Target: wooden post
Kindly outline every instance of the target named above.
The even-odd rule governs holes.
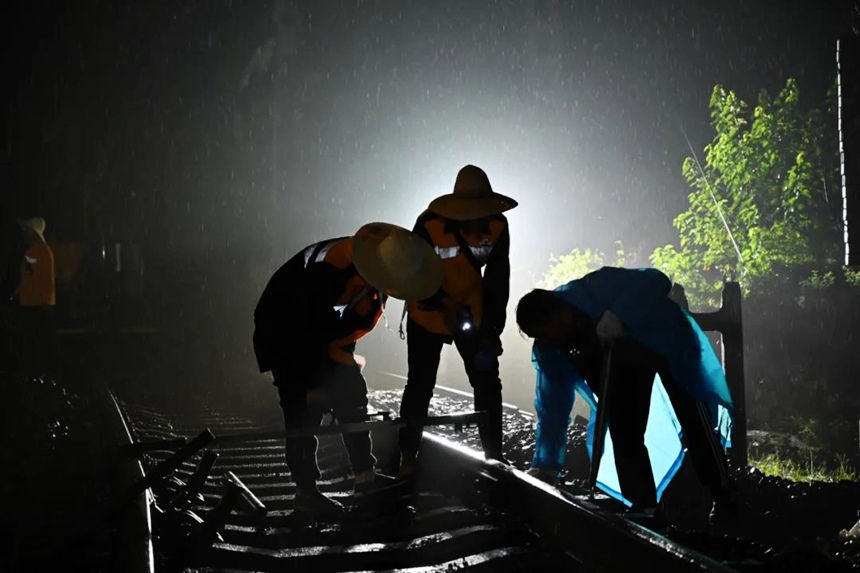
[[[734,409],[732,434],[731,438],[732,446],[729,451],[730,460],[736,467],[745,468],[748,462],[747,421],[745,399],[745,387],[742,310],[742,296],[739,283],[727,280],[722,291],[722,306],[718,311],[707,313],[691,313],[704,331],[715,331],[721,333],[722,347],[722,361],[733,402]],[[677,300],[681,306],[686,308],[686,299],[683,295],[683,288],[679,284],[682,302]]]
[[[744,366],[742,308],[742,296],[739,282],[726,282],[722,294],[722,308],[726,311],[729,323],[722,333],[723,346],[722,344],[723,362],[731,394],[733,399],[734,411],[731,457],[736,466],[742,468],[746,467],[748,461],[747,440],[747,422],[745,398],[745,377]]]

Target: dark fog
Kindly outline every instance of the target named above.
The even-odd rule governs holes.
[[[158,358],[188,376],[207,376],[235,390],[271,390],[256,368],[251,349],[252,311],[269,275],[297,250],[318,240],[352,234],[363,223],[378,219],[408,227],[434,197],[451,191],[457,170],[468,162],[485,168],[495,189],[521,203],[509,215],[512,240],[511,308],[548,268],[551,256],[579,247],[614,252],[616,240],[643,265],[654,248],[678,240],[671,222],[685,208],[688,189],[680,171],[683,159],[712,140],[707,104],[716,83],[751,101],[762,88],[775,93],[789,77],[797,78],[808,102],[819,103],[835,80],[835,39],[844,32],[850,1],[512,1],[319,0],[300,2],[111,2],[23,3],[5,9],[1,209],[5,229],[19,217],[41,215],[48,221],[47,242],[82,245],[79,273],[58,285],[58,312],[66,329],[98,320],[157,327],[172,334],[170,351]],[[396,334],[403,305],[394,301],[378,329],[359,344],[371,386],[399,387],[406,372],[404,343]],[[528,343],[520,337],[510,314],[503,341],[502,374],[506,400],[531,410],[533,385]],[[466,388],[462,366],[447,349],[439,383]]]

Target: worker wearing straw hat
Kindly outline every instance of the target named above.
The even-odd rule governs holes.
[[[410,301],[407,306],[408,317],[406,323],[408,373],[400,409],[403,418],[426,416],[435,385],[443,344],[454,343],[464,362],[465,370],[474,391],[474,410],[486,412],[486,424],[480,427],[480,437],[486,458],[502,461],[502,400],[498,358],[502,351],[500,337],[505,324],[510,282],[509,239],[508,221],[503,213],[517,206],[516,200],[494,192],[486,173],[479,167],[467,165],[458,172],[452,193],[437,197],[418,218],[413,230],[430,244],[442,260],[443,276],[441,289],[428,299]],[[399,440],[401,463],[398,477],[406,479],[416,472],[422,429],[407,426],[401,429]]]
[[[406,229],[390,224],[377,222],[362,226],[355,235],[320,242],[303,249],[276,271],[267,284],[255,310],[253,344],[260,371],[272,373],[279,395],[287,429],[319,425],[326,410],[342,423],[366,421],[368,400],[366,384],[354,352],[356,342],[373,329],[380,318],[388,297],[409,300],[426,298],[438,290],[442,279],[441,261],[434,251],[419,237]],[[286,460],[296,487],[295,507],[299,510],[318,513],[343,511],[342,505],[321,493],[316,485],[320,475],[316,458],[317,438],[309,436],[286,439]],[[366,493],[378,480],[369,432],[342,434],[354,474],[356,494]]]

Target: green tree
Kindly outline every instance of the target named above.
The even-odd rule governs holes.
[[[856,372],[860,367],[853,327],[860,321],[859,270],[849,270],[840,263],[842,258],[836,118],[832,105],[824,110],[802,105],[797,83],[790,79],[774,99],[762,91],[754,108],[720,85],[715,87],[709,104],[716,136],[705,148],[703,164],[695,154],[683,162],[683,173],[690,186],[689,208],[673,221],[679,232],[679,245],[657,248],[649,260],[684,287],[693,311],[717,307],[725,278],[739,281],[745,293],[744,318],[746,379],[754,382],[746,387],[748,427],[803,435],[808,442],[836,455],[856,451],[856,419],[860,398],[856,391]],[[598,250],[576,250],[555,259],[542,281],[544,288],[552,288],[606,264],[607,257]],[[617,264],[636,263],[619,251]]]
[[[614,262],[607,263],[607,255],[600,250],[587,248],[583,250],[576,248],[569,252],[558,257],[551,255],[551,266],[537,284],[539,288],[552,289],[573,280],[580,278],[586,274],[608,264],[622,267],[636,257],[625,253],[622,243],[618,240]]]
[[[828,121],[824,112],[802,106],[797,82],[790,79],[774,99],[763,90],[753,110],[733,92],[719,85],[714,88],[710,102],[711,119],[716,133],[714,140],[705,147],[704,164],[696,156],[685,158],[682,173],[691,186],[688,209],[676,217],[674,224],[680,234],[679,246],[669,245],[656,249],[651,258],[651,263],[685,286],[693,306],[715,306],[725,278],[739,281],[745,293],[760,292],[772,287],[775,281],[792,280],[796,283],[838,267],[841,246],[836,204],[837,162],[834,121]]]

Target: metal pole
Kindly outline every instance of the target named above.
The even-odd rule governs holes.
[[[363,432],[388,428],[397,428],[407,426],[418,427],[444,425],[452,425],[459,427],[470,425],[480,425],[485,423],[486,412],[474,412],[412,419],[402,418],[369,422],[360,422],[301,428],[268,432],[249,432],[215,437],[215,443],[221,444],[230,442],[263,439],[287,438]]]
[[[860,81],[857,76],[860,69],[860,36],[857,31],[860,27],[860,8],[855,8],[853,17],[856,28],[839,39],[836,46],[837,58],[838,99],[837,103],[838,117],[838,138],[841,180],[843,241],[844,245],[844,264],[852,266],[860,264],[860,242],[856,228],[860,219]]]
[[[407,418],[400,418],[369,422],[360,422],[311,427],[294,428],[287,430],[253,431],[212,437],[212,442],[218,445],[235,442],[290,438],[363,432],[389,428],[397,428],[407,426],[417,427],[451,425],[459,430],[463,427],[475,425],[479,426],[486,423],[486,412],[480,411],[411,419]],[[141,443],[137,449],[127,447],[126,451],[131,452],[164,449],[169,445],[177,443],[175,439]]]
[[[610,378],[611,350],[608,349],[604,351],[603,362],[597,407],[596,420],[589,479],[589,485],[593,496],[596,487],[601,458],[604,450],[604,446],[607,429],[608,403]]]
[[[266,507],[252,491],[231,471],[225,471],[225,481],[231,483],[240,489],[241,493],[240,501],[241,501],[245,511],[256,517],[260,518],[265,517],[268,511]]]
[[[207,429],[202,432],[195,438],[167,459],[160,463],[135,484],[130,487],[122,496],[119,505],[112,515],[118,514],[130,501],[178,468],[182,463],[207,445],[214,439],[214,435]]]

